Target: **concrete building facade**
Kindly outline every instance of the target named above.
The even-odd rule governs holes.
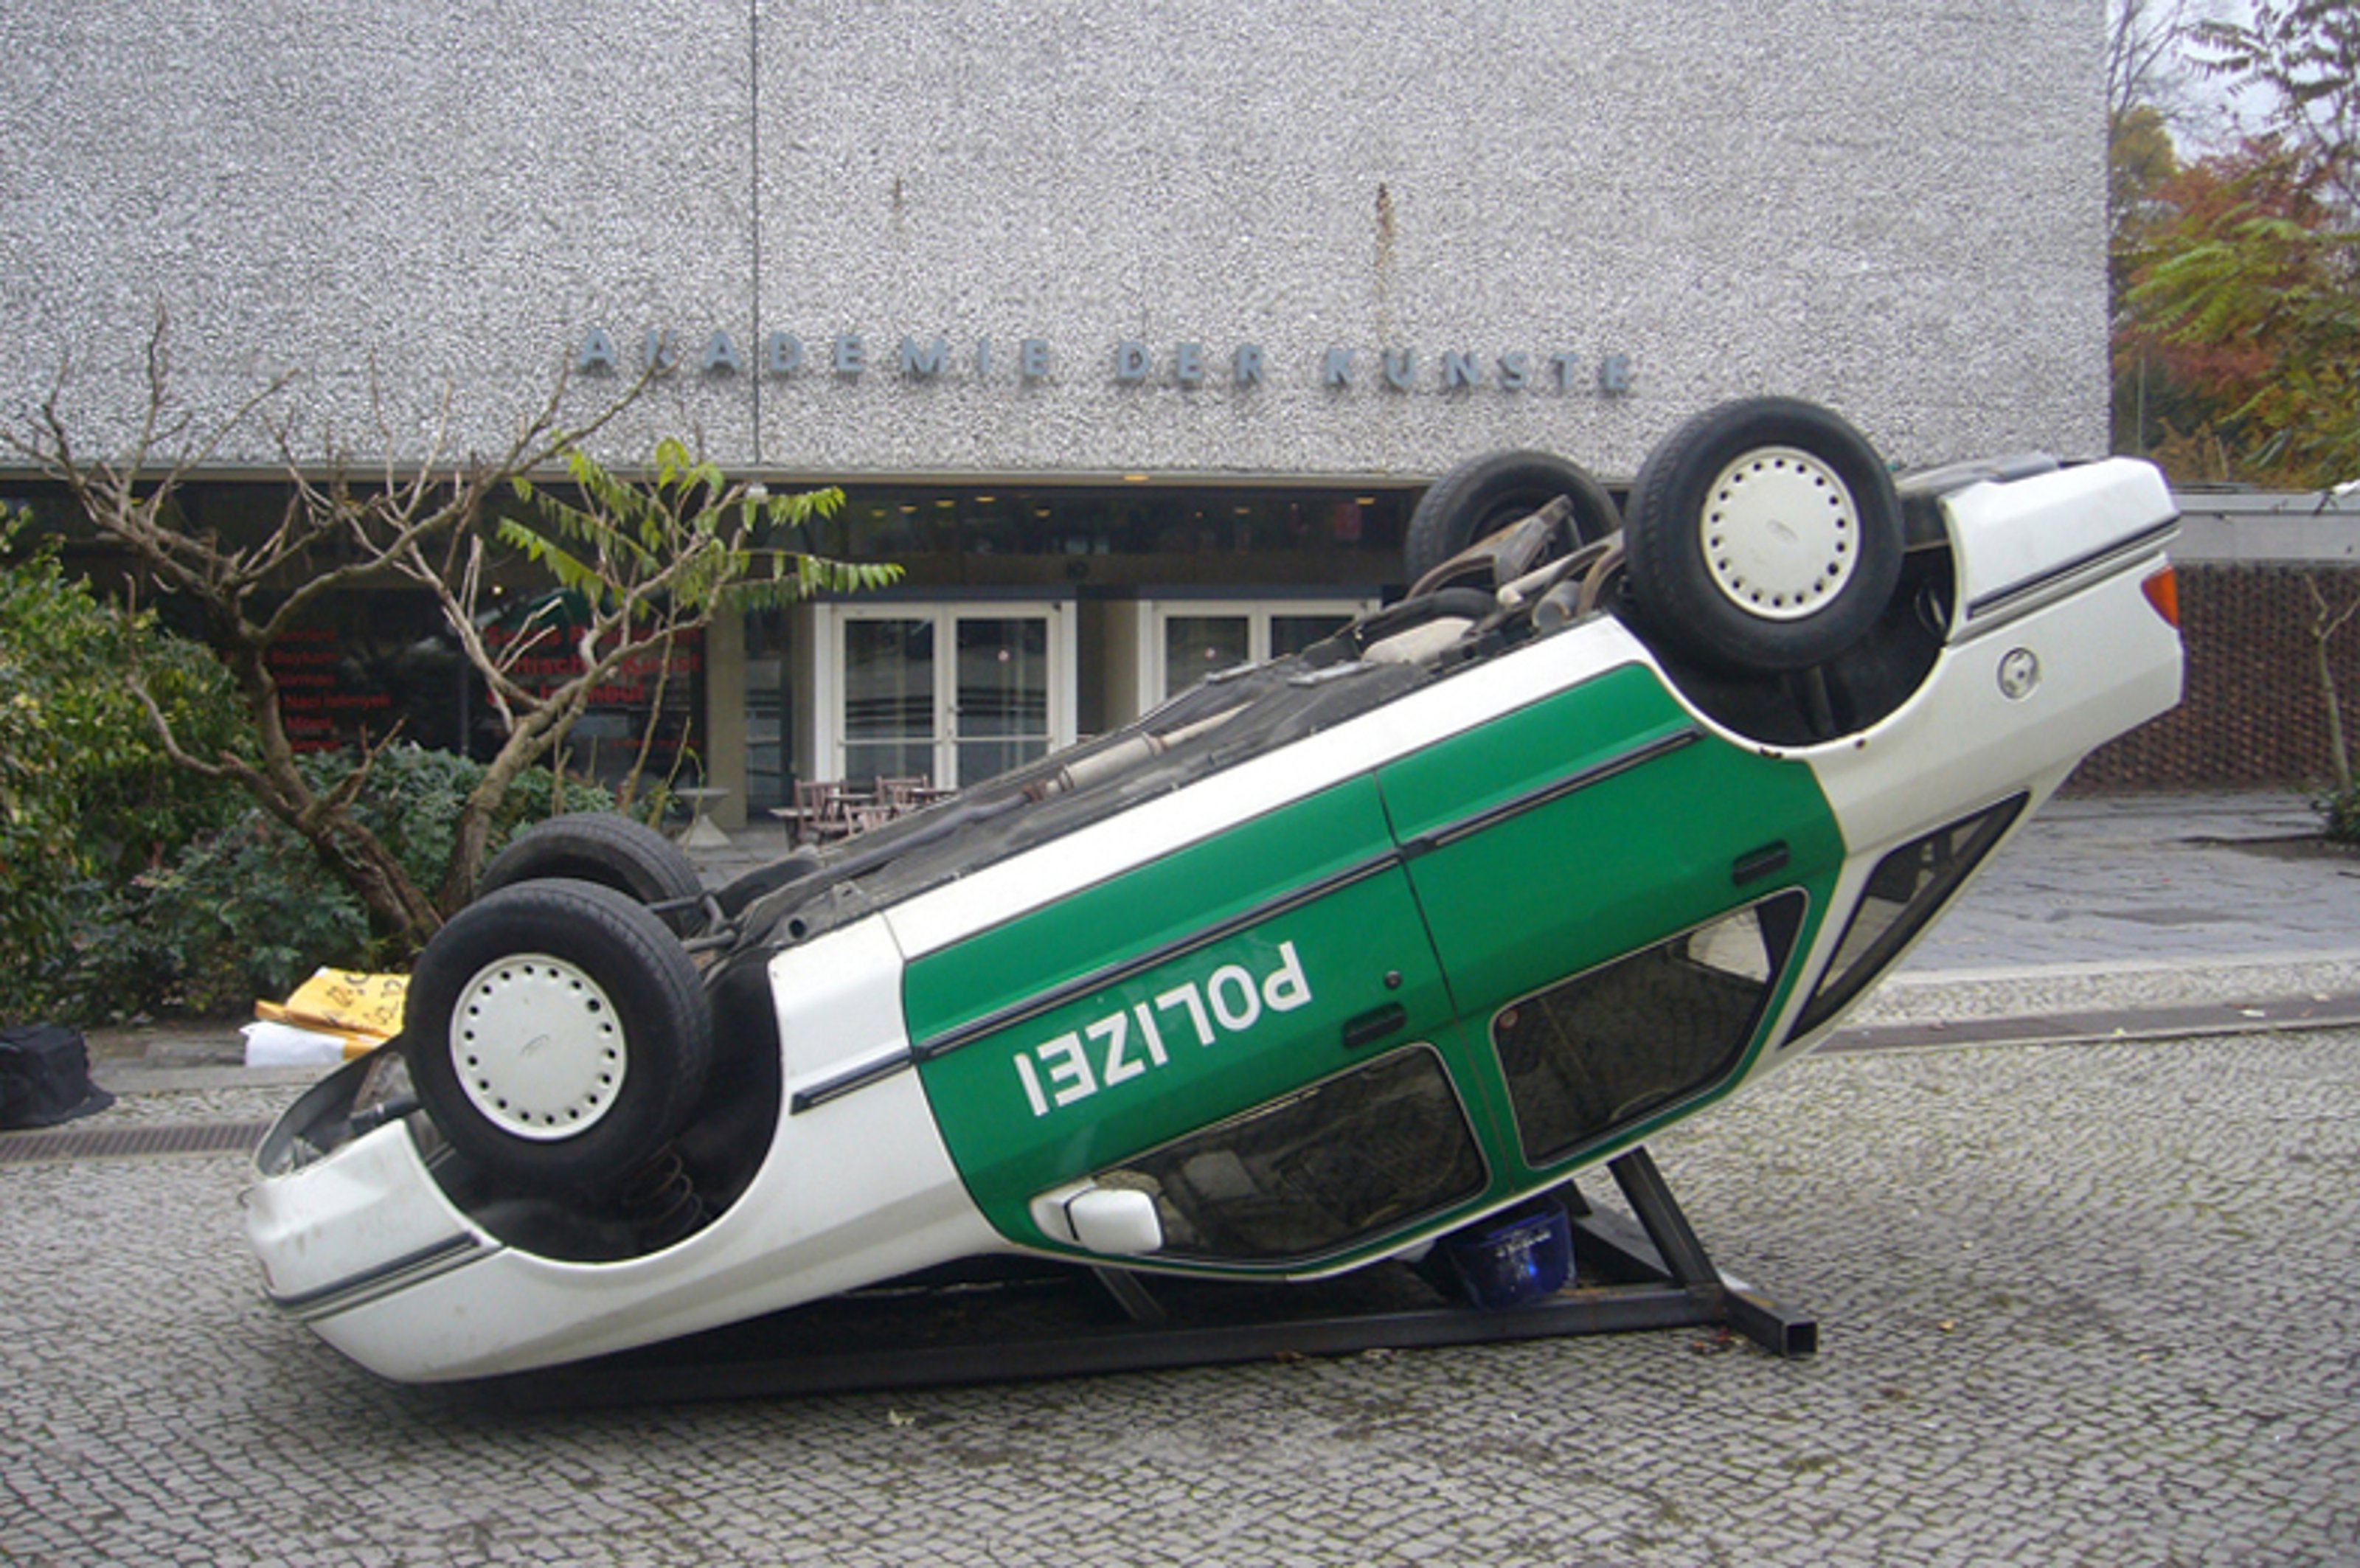
[[[702,761],[731,815],[782,800],[789,778],[919,771],[946,782],[1125,718],[1195,669],[1272,651],[1398,586],[1400,524],[1419,485],[1478,451],[1537,446],[1627,478],[1655,438],[1721,398],[1775,390],[1831,403],[1905,466],[2023,448],[2095,455],[2105,444],[2103,8],[2098,0],[1626,6],[1601,0],[1450,0],[1415,8],[1202,0],[1142,7],[953,0],[906,5],[734,0],[81,5],[28,0],[0,15],[0,389],[12,417],[53,387],[88,447],[126,441],[144,403],[143,352],[159,311],[169,319],[173,394],[202,427],[286,369],[300,373],[278,404],[299,450],[420,462],[441,427],[458,448],[492,446],[561,380],[572,411],[609,398],[655,356],[672,370],[596,444],[626,466],[670,433],[770,484],[845,483],[854,500],[830,546],[906,563],[902,594],[716,631],[701,656]],[[270,466],[273,444],[253,424],[212,455],[224,483]],[[960,751],[961,686],[1006,678],[988,734]]]

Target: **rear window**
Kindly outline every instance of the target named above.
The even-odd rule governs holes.
[[[1842,1011],[1896,959],[1903,948],[1950,899],[2021,813],[2028,797],[2019,795],[1935,831],[1888,854],[1873,872],[1839,946],[1796,1027],[1797,1037],[1818,1029]]]

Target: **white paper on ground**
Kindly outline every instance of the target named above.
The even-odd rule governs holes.
[[[260,1021],[244,1025],[241,1032],[245,1038],[245,1065],[250,1068],[268,1067],[333,1066],[345,1060],[345,1037],[273,1022]]]

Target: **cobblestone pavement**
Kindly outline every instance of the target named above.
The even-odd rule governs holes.
[[[2249,793],[2206,795],[2083,796],[2052,799],[1996,854],[1956,907],[1945,913],[1907,962],[1910,972],[1973,972],[2072,963],[2150,963],[2161,970],[2184,964],[2360,949],[2360,853],[2319,840],[2321,816],[2298,795]]]
[[[164,1157],[1,1167],[0,1561],[28,1563],[743,1563],[1629,1564],[2311,1564],[2360,1562],[2360,1032],[2318,1032],[2149,1044],[1950,1048],[1820,1058],[1655,1143],[1656,1157],[1721,1266],[1820,1321],[1821,1354],[1792,1363],[1693,1330],[975,1388],[526,1416],[377,1383],[263,1307],[235,1215],[245,1167],[235,1157]],[[285,1088],[150,1095],[149,1115],[259,1116],[292,1096]]]

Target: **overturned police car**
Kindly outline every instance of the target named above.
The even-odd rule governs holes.
[[[1131,1269],[1257,1278],[1320,1277],[1405,1255],[1624,1150],[1808,1050],[1903,953],[1984,860],[2091,749],[2175,704],[2181,677],[2167,488],[2144,463],[2014,457],[1894,477],[1862,436],[1814,404],[1757,398],[1700,414],[1650,455],[1625,504],[1571,463],[1524,452],[1480,457],[1435,484],[1411,522],[1409,594],[1299,654],[1208,679],[1133,725],[707,894],[668,842],[615,818],[561,818],[519,839],[421,958],[399,1040],[315,1085],[262,1143],[246,1216],[273,1302],[371,1369],[404,1381],[473,1377],[572,1360],[681,1335],[972,1256],[1020,1252]]]

